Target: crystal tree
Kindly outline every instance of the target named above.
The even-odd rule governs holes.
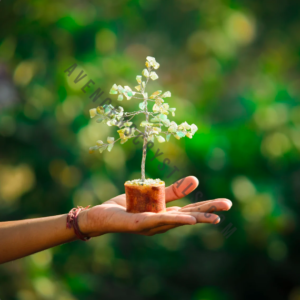
[[[141,180],[145,181],[145,165],[148,143],[153,143],[155,137],[159,143],[167,142],[172,135],[177,139],[184,137],[192,138],[198,127],[194,124],[190,125],[186,122],[179,125],[175,122],[168,119],[170,112],[174,118],[176,108],[171,108],[167,102],[166,104],[164,99],[171,97],[171,92],[166,90],[163,94],[161,90],[156,91],[149,96],[146,90],[147,85],[150,79],[155,80],[159,78],[155,71],[161,66],[153,57],[148,56],[146,59],[146,68],[142,71],[142,75],[135,76],[138,84],[135,88],[137,92],[133,91],[129,86],[123,86],[114,84],[110,90],[110,94],[118,95],[117,100],[122,102],[126,98],[127,100],[134,99],[143,100],[139,104],[139,110],[132,112],[125,112],[122,106],[115,107],[110,104],[103,105],[96,108],[90,109],[90,118],[97,117],[97,123],[105,122],[109,126],[116,126],[121,129],[117,130],[119,134],[119,138],[115,140],[114,137],[107,137],[107,144],[100,140],[95,143],[97,144],[89,149],[91,153],[98,149],[101,153],[105,150],[111,151],[115,142],[120,141],[121,145],[131,138],[141,136],[143,137],[143,151],[141,167]],[[131,120],[138,114],[145,114],[145,121],[140,122],[140,127],[144,128],[143,132],[135,126]],[[148,110],[148,104],[153,102],[152,112]],[[163,132],[162,127],[168,128]],[[165,138],[161,135],[164,134]]]

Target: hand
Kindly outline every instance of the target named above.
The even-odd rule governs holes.
[[[226,211],[230,209],[232,205],[231,201],[227,199],[221,199],[211,200],[190,204],[183,207],[174,206],[167,208],[165,212],[159,213],[143,212],[145,213],[130,213],[126,212],[126,195],[122,194],[103,203],[81,212],[79,216],[78,222],[80,230],[85,234],[91,237],[99,236],[106,233],[121,232],[133,233],[150,236],[160,233],[163,233],[173,228],[184,225],[193,225],[197,223],[210,223],[217,224],[220,220],[217,215],[209,212],[222,211]],[[166,203],[172,201],[182,198],[196,189],[198,185],[198,181],[196,177],[190,176],[185,178],[181,185],[174,184],[165,188]],[[184,190],[189,187],[187,191]]]

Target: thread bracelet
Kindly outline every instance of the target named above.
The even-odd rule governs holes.
[[[77,208],[75,208],[71,209],[67,216],[67,221],[66,228],[72,229],[71,228],[73,227],[75,235],[81,240],[84,241],[86,241],[90,239],[91,238],[87,236],[82,233],[79,228],[78,223],[78,216],[80,212],[89,208],[90,206],[90,205],[86,207],[85,208],[81,206],[77,206]]]

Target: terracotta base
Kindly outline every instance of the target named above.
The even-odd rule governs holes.
[[[126,203],[126,210],[131,213],[152,212],[157,213],[165,211],[166,207],[165,202],[165,183],[147,186],[131,185],[125,183]]]

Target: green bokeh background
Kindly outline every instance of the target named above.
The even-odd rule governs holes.
[[[300,6],[298,1],[243,1],[225,0],[199,1],[195,0],[83,1],[9,1],[1,0],[0,8],[0,221],[6,221],[67,213],[75,205],[96,205],[123,192],[125,180],[140,178],[141,145],[135,145],[130,141],[123,145],[116,145],[111,152],[89,154],[88,149],[96,140],[117,135],[115,127],[108,127],[89,119],[89,109],[96,106],[89,97],[98,86],[105,92],[97,104],[107,98],[112,84],[136,86],[135,76],[141,74],[147,54],[154,56],[161,65],[157,72],[160,80],[150,83],[148,91],[171,90],[170,106],[177,108],[175,122],[195,123],[199,129],[192,140],[188,138],[155,145],[148,155],[146,171],[148,177],[164,179],[168,185],[185,176],[193,175],[199,178],[200,185],[194,193],[176,204],[183,205],[191,202],[222,197],[232,199],[233,206],[223,223],[217,226],[204,224],[182,227],[158,236],[144,237],[126,234],[108,234],[85,243],[79,241],[64,245],[0,266],[0,298],[24,300],[47,299],[64,300],[85,299],[189,299],[195,300],[260,299],[300,300],[299,211],[300,187],[300,79],[299,53],[300,49]],[[137,110],[138,101],[122,101],[126,111]],[[231,223],[237,230],[228,238],[221,232]],[[166,157],[172,161],[169,167],[162,171],[157,168]],[[67,77],[64,70],[76,62],[78,66],[71,76]],[[91,78],[96,84],[84,93],[81,88]],[[88,75],[76,85],[74,80],[81,70]],[[150,162],[158,148],[165,153]],[[175,165],[179,171],[168,177]],[[114,106],[119,103],[112,97]]]

